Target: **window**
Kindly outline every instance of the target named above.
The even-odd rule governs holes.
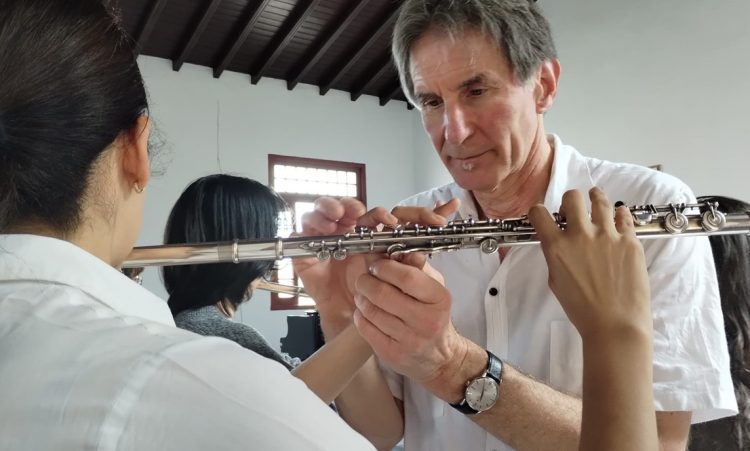
[[[278,236],[287,237],[294,231],[301,231],[301,221],[302,215],[313,210],[315,199],[322,196],[341,197],[353,197],[366,204],[365,181],[365,164],[285,156],[269,154],[268,161],[270,185],[281,195],[289,206],[289,210],[280,219]],[[271,310],[305,309],[312,308],[314,304],[311,299],[286,294],[271,293]],[[286,285],[302,285],[293,271],[291,260],[287,259],[280,261],[272,281]]]

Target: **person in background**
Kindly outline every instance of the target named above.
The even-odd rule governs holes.
[[[254,327],[233,320],[241,304],[250,300],[259,283],[272,269],[274,261],[249,261],[251,262],[166,266],[162,270],[164,284],[169,295],[168,304],[178,327],[206,336],[216,336],[228,339],[262,356],[278,362],[299,378],[326,403],[331,403],[345,387],[358,370],[372,355],[370,348],[353,325],[303,362],[277,351]],[[198,178],[186,188],[171,210],[164,233],[164,244],[200,243],[238,240],[271,239],[277,235],[279,217],[285,206],[284,201],[270,188],[252,179],[225,174],[216,174]]]
[[[709,237],[716,267],[726,336],[729,349],[730,367],[739,413],[734,416],[695,425],[691,429],[689,448],[692,451],[713,450],[740,451],[750,448],[750,235],[716,235]],[[750,204],[739,200],[720,196],[704,196],[697,199],[699,203],[714,202],[719,203],[719,210],[725,213],[750,213]]]
[[[168,304],[178,327],[203,335],[224,337],[265,357],[275,360],[291,370],[301,362],[276,351],[253,326],[232,321],[241,304],[250,300],[258,283],[273,269],[273,261],[252,261],[236,264],[232,263],[168,266],[162,268],[163,281],[169,297]],[[271,238],[277,234],[279,216],[285,207],[284,201],[268,187],[254,180],[225,174],[216,174],[197,179],[184,190],[170,212],[164,234],[164,244],[198,243]]]
[[[204,337],[175,327],[167,304],[117,270],[131,251],[139,234],[150,175],[148,144],[151,124],[146,93],[130,39],[101,0],[0,0],[0,381],[0,448],[12,450],[78,449],[199,450],[214,449],[373,450],[373,446],[351,428],[301,382],[280,365],[227,340]]]

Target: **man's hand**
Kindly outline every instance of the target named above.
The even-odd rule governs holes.
[[[303,282],[306,291],[315,300],[317,309],[321,316],[321,324],[327,339],[335,336],[350,324],[353,310],[354,282],[359,275],[367,272],[364,255],[352,255],[341,261],[333,259],[321,261],[313,257],[293,260],[294,270]],[[337,199],[326,197],[316,199],[314,210],[302,216],[302,236],[339,235],[353,231],[355,226],[376,227],[380,224],[395,225],[398,220],[383,208],[376,208],[367,213],[364,205],[356,199],[349,198]]]
[[[358,277],[367,273],[367,261],[371,262],[380,257],[360,255],[352,255],[341,261],[332,259],[320,262],[315,258],[295,259],[293,263],[295,272],[301,279],[306,290],[315,301],[321,317],[321,324],[327,339],[335,336],[350,323],[354,309],[354,286]],[[428,225],[441,225],[446,223],[446,217],[457,210],[459,202],[456,198],[445,204],[436,205],[434,210],[417,207],[395,207],[391,213],[381,207],[375,208],[365,213],[365,206],[356,199],[347,198],[339,199],[323,197],[316,200],[314,211],[304,215],[302,219],[302,236],[338,235],[353,231],[355,226],[364,226],[372,228],[402,224],[418,223]]]
[[[451,323],[451,295],[442,283],[442,277],[429,267],[420,266],[426,264],[423,256],[410,255],[402,262],[384,259],[373,262],[369,267],[369,272],[357,278],[355,300],[357,309],[354,313],[354,321],[361,334],[369,343],[377,355],[394,370],[425,385],[440,378],[456,361],[465,350],[465,344]]]

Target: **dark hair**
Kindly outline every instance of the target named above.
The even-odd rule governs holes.
[[[147,98],[131,42],[122,30],[110,10],[99,0],[0,0],[0,233],[18,224],[35,222],[46,225],[64,234],[73,231],[80,224],[82,201],[98,159],[123,131],[132,129],[141,115],[147,111]]]
[[[545,61],[556,58],[556,51],[549,24],[536,3],[528,0],[406,0],[402,6],[393,31],[392,53],[406,96],[414,103],[414,87],[410,72],[410,54],[412,45],[431,27],[436,27],[454,37],[468,29],[474,29],[482,32],[491,38],[503,52],[509,63],[517,80],[521,82],[528,80],[534,71]]]
[[[717,275],[729,353],[731,374],[739,410],[738,415],[692,426],[690,449],[747,449],[750,442],[750,237],[746,235],[713,235],[710,239]],[[728,213],[750,212],[750,204],[735,199],[718,196],[705,196],[698,198],[698,202],[718,202],[721,211]]]
[[[285,203],[273,190],[254,180],[242,177],[221,174],[203,177],[190,184],[182,194],[171,211],[166,227],[164,240],[165,244],[192,243],[254,239],[269,239],[277,234],[279,214],[285,209]],[[164,267],[163,280],[169,296],[168,304],[174,316],[184,310],[190,310],[214,304],[219,301],[226,300],[237,306],[245,300],[250,283],[270,271],[274,261],[254,261],[236,264],[228,263]]]

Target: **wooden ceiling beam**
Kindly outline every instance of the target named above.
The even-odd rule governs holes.
[[[167,2],[167,0],[156,0],[152,5],[140,30],[135,38],[136,45],[135,50],[136,55],[140,54],[148,40],[154,28],[157,21]]]
[[[184,42],[180,47],[180,49],[176,57],[172,59],[173,70],[179,71],[186,59],[190,54],[207,27],[221,1],[222,0],[209,0],[209,1],[204,11],[197,22],[196,26],[188,33]]]
[[[396,76],[395,82],[390,83],[388,89],[384,90],[379,97],[379,105],[384,106],[397,95],[401,92],[400,80]]]
[[[219,64],[213,68],[213,76],[218,79],[231,62],[239,50],[246,41],[250,33],[256,24],[261,15],[271,0],[261,0],[256,7],[246,20],[240,31],[235,36],[231,41],[231,45],[228,46],[221,59]]]
[[[290,90],[294,89],[301,79],[306,76],[330,47],[337,39],[344,29],[348,27],[367,4],[369,0],[349,0],[350,7],[328,28],[323,36],[317,40],[308,58],[300,62],[287,79],[287,88]]]
[[[272,65],[291,40],[302,24],[314,9],[319,5],[321,0],[310,0],[302,2],[297,6],[289,17],[285,20],[281,30],[277,32],[273,39],[255,65],[255,68],[250,70],[252,84],[257,84],[266,72],[268,68]]]
[[[364,54],[366,54],[370,47],[381,38],[382,34],[389,30],[398,14],[400,8],[395,8],[375,29],[369,31],[363,41],[352,47],[351,51],[347,57],[343,58],[343,63],[330,72],[327,76],[322,79],[322,83],[319,84],[320,88],[320,94],[325,95],[335,83],[339,81],[348,70],[355,65]]]
[[[354,87],[350,93],[351,100],[356,101],[373,82],[383,77],[388,72],[393,70],[393,65],[392,65],[390,52],[388,52],[378,60],[365,71],[365,75],[359,81],[355,82]]]

